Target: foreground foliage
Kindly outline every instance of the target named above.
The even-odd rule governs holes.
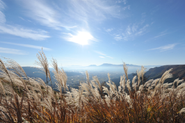
[[[79,89],[71,88],[69,92],[67,85],[67,77],[63,69],[59,69],[55,59],[51,60],[53,65],[55,78],[57,83],[59,92],[54,91],[50,86],[46,85],[42,79],[38,78],[29,78],[24,71],[21,66],[14,61],[8,60],[5,62],[0,59],[0,122],[34,123],[41,122],[45,123],[49,122],[56,123],[92,123],[100,122],[105,123],[123,123],[121,122],[130,123],[134,122],[137,123],[148,123],[163,122],[172,123],[185,122],[185,84],[184,80],[179,80],[178,78],[172,82],[164,83],[165,79],[172,77],[171,69],[164,73],[161,78],[149,80],[146,82],[143,81],[145,70],[142,66],[141,71],[137,71],[137,75],[133,78],[132,82],[128,78],[126,65],[124,64],[125,75],[120,77],[120,84],[118,87],[111,81],[109,73],[108,76],[109,80],[106,84],[108,86],[102,86],[97,77],[93,77],[91,81],[87,72],[86,73],[87,81],[84,83],[80,83]],[[37,54],[39,64],[43,69],[46,76],[46,83],[52,83],[51,80],[49,68],[48,69],[49,64],[43,50]]]

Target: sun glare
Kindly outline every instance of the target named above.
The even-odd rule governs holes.
[[[70,36],[69,41],[80,44],[81,45],[88,45],[90,40],[93,40],[94,38],[89,32],[83,31],[81,31],[76,34],[78,35],[74,35],[70,34],[71,38]]]

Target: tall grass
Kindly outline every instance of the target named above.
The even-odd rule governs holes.
[[[20,65],[13,61],[2,61],[0,58],[0,122],[4,122],[11,123],[15,122],[20,123],[24,122],[25,123],[29,122],[31,123],[42,122],[63,123],[61,122],[70,123],[95,123],[99,122],[106,123],[123,123],[121,122],[129,123],[133,122],[137,123],[141,122],[152,123],[158,122],[175,123],[185,122],[185,84],[184,80],[180,80],[177,78],[174,82],[164,83],[165,79],[172,77],[171,69],[165,72],[162,77],[154,80],[152,79],[145,82],[143,79],[145,71],[145,67],[141,67],[141,71],[137,71],[137,75],[131,80],[128,79],[127,68],[125,64],[124,64],[123,68],[126,74],[120,77],[120,85],[117,87],[111,80],[110,74],[108,74],[108,81],[105,86],[101,84],[96,76],[91,79],[90,80],[88,72],[86,72],[87,81],[83,83],[80,83],[79,89],[71,88],[69,92],[67,85],[67,77],[63,69],[59,69],[57,62],[54,58],[52,61],[52,65],[54,69],[53,73],[57,83],[59,92],[54,91],[48,84],[50,78],[49,64],[43,51],[40,51],[37,56],[39,61],[38,63],[42,66],[46,76],[46,84],[41,78],[32,78],[28,77]]]

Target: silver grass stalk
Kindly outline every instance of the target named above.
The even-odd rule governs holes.
[[[37,57],[39,61],[36,63],[43,68],[41,69],[45,72],[46,78],[46,82],[48,86],[48,78],[49,78],[51,82],[51,78],[49,68],[49,64],[46,56],[44,52],[43,53],[43,48],[37,55]],[[52,87],[52,82],[51,85]]]
[[[135,91],[136,91],[136,86],[137,88],[135,81],[137,77],[138,76],[134,76],[132,80],[132,85]]]
[[[12,87],[13,86],[11,86],[7,84],[5,84],[4,87],[5,93],[11,95],[13,95],[15,93]]]
[[[91,93],[89,89],[89,85],[86,83],[80,83],[80,88],[83,92],[84,93],[88,96],[90,96]]]
[[[98,85],[99,91],[100,89],[100,94],[102,94],[102,88],[97,76],[94,76],[93,79]],[[96,88],[97,88],[97,87],[96,86]]]
[[[41,102],[41,106],[43,106],[51,112],[53,112],[53,108],[51,99],[49,98],[44,98],[44,100],[42,104]]]
[[[90,83],[89,75],[88,71],[85,72],[86,76],[86,81],[88,85],[87,87],[88,89],[88,93],[91,94],[91,91],[92,87]]]
[[[142,83],[144,79],[144,76],[146,68],[143,67],[145,66],[141,66],[141,70],[140,73],[141,71]]]
[[[185,92],[185,88],[181,88],[183,89],[178,89],[177,96],[178,99],[181,95],[184,96],[183,93]]]
[[[128,68],[124,62],[123,67],[124,71],[127,78],[128,81],[128,71],[127,73],[128,69]]]
[[[139,91],[141,91],[142,93],[144,86],[142,85],[139,86]]]
[[[108,94],[109,96],[110,94],[110,93],[107,87],[103,86],[103,92]]]
[[[130,80],[127,80],[127,87],[129,91],[130,94],[131,91]]]
[[[90,81],[92,82],[91,83],[93,87],[98,88],[99,88],[97,84],[94,79]]]
[[[87,71],[85,72],[88,85],[90,86],[89,73]]]
[[[141,80],[140,79],[141,75],[141,71],[136,70],[138,71],[137,72],[138,83],[137,87],[138,86],[139,88]]]
[[[160,80],[160,83],[163,84],[165,80],[172,77],[172,74],[169,72],[171,72],[173,68],[170,69],[166,71],[165,71]]]
[[[117,95],[117,89],[115,84],[111,82],[110,75],[108,72],[108,76],[109,80],[107,84],[110,88],[109,93],[110,95],[108,96],[112,97],[113,94]]]
[[[126,82],[125,77],[124,75],[120,77],[120,84],[119,89],[120,87],[120,92],[125,90],[125,82],[126,84],[125,80]]]
[[[105,99],[107,106],[110,106],[110,97],[106,95],[105,94]]]
[[[179,112],[180,114],[185,113],[185,108],[182,108]]]
[[[144,86],[147,87],[151,86],[153,81],[153,79],[148,80],[147,82],[145,82]]]
[[[184,79],[179,80],[177,83],[177,87],[180,83],[184,82]]]
[[[3,85],[0,79],[0,94],[5,95],[5,90]]]
[[[180,84],[177,88],[178,89],[180,89],[185,87],[185,83]]]
[[[36,78],[36,80],[45,90],[47,88],[45,82],[40,78]]]
[[[6,74],[9,78],[10,79],[12,88],[14,89],[14,84],[8,70],[6,68],[4,63],[0,58],[0,70]]]
[[[63,69],[59,69],[58,66],[57,61],[54,59],[52,59],[52,65],[54,69],[54,71],[53,71],[55,79],[58,81],[58,85],[57,83],[58,87],[58,88],[62,95],[62,86],[64,89],[65,92],[67,88],[68,91],[67,83],[66,85],[67,81],[67,76]]]
[[[156,87],[156,86],[160,80],[160,78],[157,79],[156,79],[152,82],[152,86]]]
[[[10,59],[9,61],[8,59],[9,66],[12,70],[13,71],[19,76],[22,78],[25,77],[28,79],[28,78],[25,72],[21,66],[15,61]]]

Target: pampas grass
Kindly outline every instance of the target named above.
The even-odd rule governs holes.
[[[51,82],[51,78],[49,70],[49,64],[45,54],[42,50],[37,56],[39,63],[46,75],[46,84],[41,78],[29,78],[19,64],[14,61],[5,63],[0,59],[0,63],[1,76],[0,81],[0,99],[0,122],[15,122],[19,123],[24,122],[48,122],[59,123],[63,122],[70,123],[87,123],[104,122],[109,123],[136,122],[134,123],[144,122],[148,123],[161,122],[176,123],[185,122],[185,81],[177,79],[170,83],[164,83],[164,81],[172,76],[171,71],[172,69],[166,71],[161,78],[148,80],[144,84],[144,78],[145,68],[142,66],[140,71],[137,71],[137,75],[131,80],[128,79],[127,68],[124,62],[123,69],[126,74],[120,77],[120,85],[117,87],[111,79],[111,75],[108,73],[108,82],[106,82],[107,87],[101,83],[96,76],[90,78],[88,73],[86,70],[86,82],[81,82],[79,88],[80,89],[71,88],[69,92],[67,85],[67,77],[65,71],[59,68],[56,60],[52,58],[52,63],[54,76],[57,83],[59,92],[53,90],[48,84],[48,78]]]

